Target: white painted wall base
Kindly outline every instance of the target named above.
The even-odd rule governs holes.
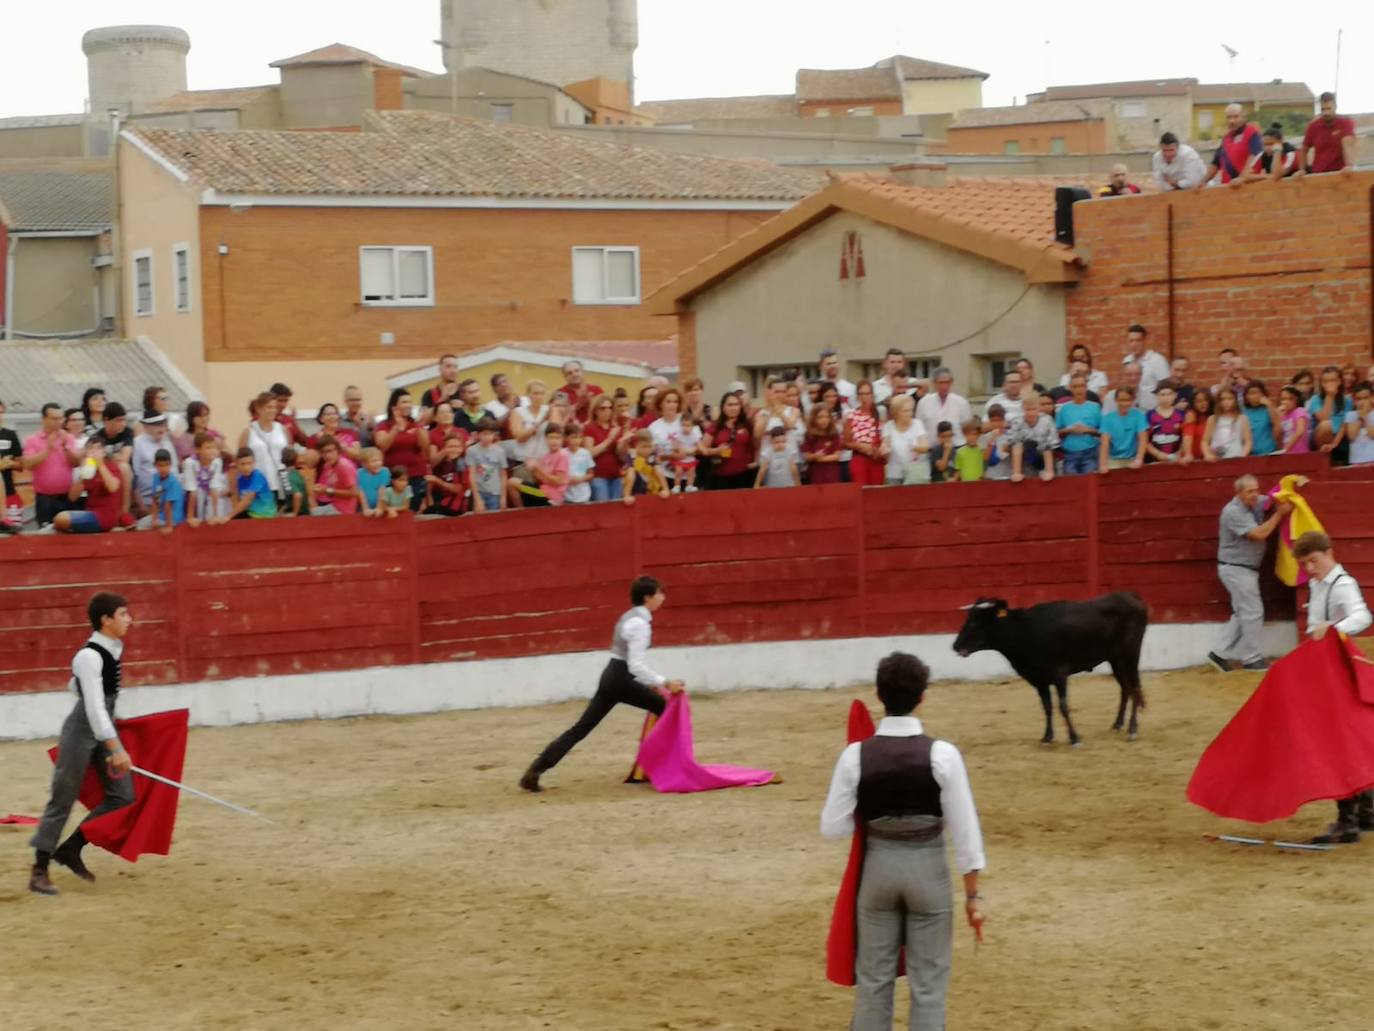
[[[606,661],[604,651],[571,654],[229,680],[186,685],[132,688],[120,694],[119,715],[125,717],[178,708],[190,708],[192,726],[219,726],[366,715],[402,715],[455,710],[536,705],[589,697]],[[952,651],[954,635],[918,635],[660,649],[652,651],[652,665],[659,671],[686,679],[690,691],[708,693],[750,689],[806,688],[821,689],[871,682],[878,658],[894,650],[913,651],[930,665],[935,679],[970,681],[1015,677],[999,653],[983,652],[963,660]],[[67,692],[0,695],[0,740],[55,737],[74,700]],[[1151,625],[1143,642],[1142,669],[1150,672],[1200,665],[1219,630],[1215,624]],[[1266,625],[1263,642],[1267,655],[1282,655],[1298,643],[1294,624]]]

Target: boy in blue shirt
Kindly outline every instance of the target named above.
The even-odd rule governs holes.
[[[1085,374],[1075,373],[1070,377],[1069,388],[1072,398],[1057,407],[1055,424],[1060,436],[1063,465],[1062,472],[1066,476],[1088,474],[1098,470],[1099,438],[1102,428],[1102,413],[1100,404],[1088,398],[1088,382]]]
[[[184,487],[174,471],[171,453],[165,449],[159,449],[154,456],[154,474],[150,487],[151,509],[151,528],[169,530],[185,521],[186,496]]]
[[[227,519],[270,518],[277,516],[278,505],[276,497],[271,490],[263,473],[256,469],[254,454],[250,448],[240,448],[236,455],[237,474],[234,478],[233,505]]]
[[[1145,413],[1136,406],[1136,389],[1123,385],[1115,391],[1115,409],[1102,415],[1099,473],[1105,474],[1112,469],[1132,468],[1137,469],[1143,467],[1148,433],[1148,423]]]

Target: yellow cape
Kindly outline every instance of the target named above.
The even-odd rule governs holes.
[[[1276,502],[1286,502],[1294,506],[1285,526],[1281,526],[1275,562],[1275,573],[1281,582],[1289,586],[1296,586],[1305,582],[1306,578],[1292,552],[1292,544],[1304,533],[1312,531],[1325,533],[1324,527],[1306,500],[1298,493],[1297,481],[1303,478],[1294,474],[1283,477],[1274,497]]]

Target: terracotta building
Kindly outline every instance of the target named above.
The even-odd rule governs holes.
[[[951,154],[1092,154],[1106,152],[1109,135],[1108,124],[1111,117],[1111,102],[1100,100],[1052,101],[1006,107],[981,108],[964,111],[947,127],[944,151]]]
[[[424,114],[394,112],[370,115],[362,133],[126,131],[119,146],[126,333],[149,336],[217,404],[239,407],[246,396],[276,379],[333,398],[350,382],[378,395],[385,376],[446,351],[471,352],[508,340],[645,340],[667,335],[641,300],[673,275],[810,193],[821,178],[809,171],[621,146],[550,131]]]

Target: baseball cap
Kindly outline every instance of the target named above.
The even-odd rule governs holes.
[[[748,391],[746,384],[741,381],[733,381],[727,388],[726,393],[732,394],[739,393],[743,393]]]

